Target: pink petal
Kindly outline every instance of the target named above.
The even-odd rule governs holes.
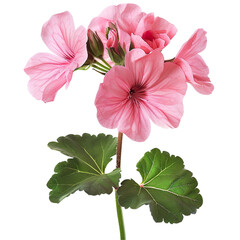
[[[117,23],[120,28],[124,31],[131,35],[131,33],[135,32],[135,31],[140,20],[144,14],[145,13],[142,13],[141,9],[138,5],[134,4],[121,4],[117,6]]]
[[[163,127],[170,127],[175,128],[179,125],[181,118],[183,114],[183,98],[186,92],[187,87],[184,74],[180,67],[172,63],[164,63],[164,69],[158,81],[152,89],[149,95],[147,100],[148,108],[149,115],[152,121],[156,124]]]
[[[173,62],[182,68],[183,72],[185,73],[186,79],[187,82],[192,83],[194,82],[193,74],[192,69],[188,62],[185,60],[181,58],[176,58]]]
[[[163,33],[166,33],[171,40],[176,34],[177,32],[177,28],[174,25],[170,23],[166,20],[162,18],[158,17],[156,17],[154,23],[152,27],[152,30],[155,31]]]
[[[141,142],[146,140],[148,137],[150,133],[151,128],[149,119],[145,108],[144,105],[140,106],[136,105],[134,105],[129,101],[128,101],[122,113],[122,116],[119,122],[118,130],[126,135],[130,138],[135,141]]]
[[[170,62],[166,62],[165,64],[164,62],[164,67],[163,71],[159,77],[159,80],[155,83],[154,88],[154,90],[160,91],[158,90],[165,91],[176,91],[178,95],[179,94],[184,96],[186,92],[187,88],[186,80],[185,77],[184,73],[180,67],[179,67],[175,64]]]
[[[155,49],[151,54],[145,54],[143,50],[139,49],[134,49],[128,53],[125,57],[125,66],[134,74],[136,81],[137,84],[144,85],[149,87],[155,84],[162,72],[163,71],[164,61],[163,55],[159,49]]]
[[[117,12],[116,7],[117,6],[113,5],[111,6],[110,6],[106,8],[100,13],[99,17],[112,21],[115,21],[116,19],[116,14],[117,16],[116,10]]]
[[[59,57],[46,53],[38,53],[31,58],[27,64],[24,70],[30,76],[30,80],[28,86],[30,92],[36,99],[41,100],[45,102],[53,101],[57,92],[66,82],[71,80],[72,75],[71,74],[72,71],[66,70],[69,69],[69,62]]]
[[[63,72],[62,75],[59,76],[58,79],[50,81],[49,80],[49,84],[45,86],[45,88],[43,92],[42,99],[45,103],[47,102],[54,101],[56,95],[59,89],[62,88],[65,83],[70,81],[72,77],[72,72],[66,72],[68,73]]]
[[[195,89],[197,91],[202,94],[206,95],[211,94],[214,89],[214,87],[210,80],[208,76],[209,72],[209,70],[206,64],[200,55],[197,54],[186,61],[186,60],[179,58],[174,60],[174,63],[178,64],[182,69],[185,74],[187,80]]]
[[[177,58],[182,58],[186,60],[194,56],[204,50],[206,47],[207,42],[206,33],[207,32],[202,29],[198,29],[192,36],[182,47],[178,53],[176,57]]]
[[[209,78],[207,77],[203,77],[195,75],[194,77],[195,83],[191,85],[195,88],[195,90],[198,92],[202,94],[207,95],[211,94],[214,89],[214,87],[212,83],[211,83]]]
[[[106,30],[108,26],[109,28],[109,24],[111,21],[109,19],[101,17],[97,17],[93,19],[92,20],[89,25],[88,28],[89,29],[90,29],[95,32],[100,32],[104,34],[104,35],[106,39]]]
[[[152,26],[154,22],[154,20],[155,18],[153,13],[149,13],[151,14],[147,14],[141,18],[140,22],[139,22],[137,27],[134,33],[137,35],[141,36],[147,31],[152,30]]]
[[[78,27],[74,33],[74,34],[72,42],[72,47],[74,54],[75,55],[74,60],[78,65],[77,67],[79,67],[83,65],[87,59],[88,55],[87,50],[87,44],[86,46],[87,40],[87,34],[86,29],[82,26]]]
[[[136,30],[137,25],[143,14],[141,11],[140,7],[135,4],[118,4],[120,5],[107,7],[100,15],[100,16],[113,22],[113,23],[117,23],[117,26],[130,35],[130,34]]]
[[[131,41],[131,36],[126,32],[119,28],[118,30],[119,36],[119,41],[122,48],[127,52],[129,52]]]
[[[73,43],[74,31],[75,29],[73,19],[70,13],[68,12],[62,12],[64,13],[57,14],[52,16],[49,21],[44,24],[42,30],[42,38],[45,43],[51,51],[60,56],[66,59],[74,57],[74,53],[72,47]]]
[[[123,111],[124,111],[125,105],[124,103],[128,100],[128,94],[131,88],[131,84],[133,77],[129,70],[121,66],[115,66],[105,75],[104,82],[100,86],[95,100],[95,104],[98,110],[97,115],[99,121],[102,126],[109,128],[114,128],[118,127],[119,122]]]
[[[194,81],[192,82],[191,83],[195,89],[197,91],[202,94],[209,95],[207,94],[211,94],[214,89],[214,87],[210,80],[208,76],[209,72],[208,66],[206,64],[200,55],[196,55],[188,60],[188,62],[189,64],[192,69]]]
[[[176,34],[177,30],[175,26],[164,19],[159,17],[154,17],[154,13],[150,13],[141,18],[140,22],[139,23],[135,32],[136,35],[140,35],[141,36],[147,31],[152,31],[160,33],[164,33],[168,35],[170,39]]]
[[[131,40],[133,44],[134,48],[138,48],[143,50],[144,52],[148,54],[149,53],[153,50],[149,45],[148,43],[143,40],[140,36],[132,34],[131,36]]]
[[[208,67],[202,58],[199,54],[196,55],[188,59],[187,61],[190,66],[192,70],[193,75],[201,75],[207,77],[209,73],[209,69]]]

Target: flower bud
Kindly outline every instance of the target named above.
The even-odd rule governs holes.
[[[124,65],[125,59],[125,52],[122,48],[120,44],[118,42],[118,46],[116,51],[114,47],[107,48],[107,49],[109,56],[113,62],[117,64],[118,65]]]
[[[93,30],[88,29],[88,39],[87,46],[89,54],[91,54],[93,56],[98,58],[103,56],[103,53],[104,49],[103,44],[100,38],[97,33],[92,31]]]
[[[108,33],[108,39],[106,44],[107,48],[114,48],[117,53],[118,51],[118,46],[119,42],[118,35],[117,31],[115,29],[111,29]]]
[[[119,36],[117,27],[112,23],[110,21],[109,26],[106,30],[106,34],[107,42],[106,47],[107,45],[107,49],[109,56],[114,63],[118,65],[124,65],[125,53],[119,42]]]

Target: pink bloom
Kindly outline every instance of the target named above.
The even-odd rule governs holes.
[[[89,26],[90,29],[97,32],[103,42],[103,43],[106,48],[106,30],[111,22],[112,23],[115,24],[118,30],[119,34],[119,40],[122,47],[128,52],[132,41],[134,48],[139,48],[143,49],[147,54],[158,47],[161,51],[169,43],[171,38],[175,35],[177,30],[175,26],[171,24],[167,21],[159,17],[154,17],[154,14],[147,14],[141,11],[140,7],[134,4],[121,4],[116,6],[111,6],[107,8],[101,13],[99,17],[93,19]]]
[[[175,34],[176,34],[177,30],[175,26],[164,19],[159,17],[154,17],[154,14],[151,13],[144,16],[140,21],[134,33],[131,34],[131,39],[134,46],[134,48],[140,48],[144,50],[146,54],[150,52],[154,49],[158,48],[161,50],[168,45],[168,44]]]
[[[75,30],[74,23],[71,14],[68,12],[64,12],[52,16],[49,21],[44,24],[42,30],[42,39],[50,50],[57,55],[53,55],[48,53],[38,53],[31,58],[24,69],[26,73],[31,77],[28,85],[30,93],[36,98],[45,102],[53,101],[57,92],[64,84],[68,85],[71,80],[73,72],[75,69],[83,65],[87,58],[87,48],[86,50],[87,34],[85,28],[81,26]]]
[[[209,72],[208,67],[200,55],[198,54],[206,48],[207,40],[206,36],[206,32],[202,29],[198,29],[186,43],[182,47],[178,53],[174,61],[173,62],[179,65],[185,73],[187,81],[195,88],[195,90],[202,94],[211,94],[214,88],[208,76]]]
[[[103,82],[100,86],[96,97],[95,104],[97,108],[97,116],[101,125],[108,128],[116,128],[135,141],[142,141],[146,140],[150,133],[150,119],[159,126],[175,128],[179,125],[180,120],[183,114],[183,105],[182,101],[186,91],[186,83],[184,74],[179,66],[170,62],[164,63],[164,58],[159,48],[147,55],[140,49],[135,49],[126,54],[125,60],[125,67],[121,66],[115,66],[106,74]]]

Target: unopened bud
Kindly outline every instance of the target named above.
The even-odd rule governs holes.
[[[118,45],[119,43],[118,34],[116,30],[110,30],[108,34],[108,39],[106,44],[107,48],[114,48],[117,53],[118,51]]]
[[[117,64],[118,65],[124,65],[125,59],[125,53],[120,44],[118,42],[117,52],[116,49],[113,47],[107,48],[107,49],[109,56],[113,62]]]
[[[100,38],[97,33],[92,31],[93,30],[88,29],[88,40],[87,45],[88,51],[92,56],[97,57],[98,57],[98,58],[103,56],[103,53],[104,49],[103,44]]]

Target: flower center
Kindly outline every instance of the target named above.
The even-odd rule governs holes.
[[[146,94],[145,87],[140,85],[135,85],[137,86],[134,86],[130,89],[129,94],[129,99],[138,100],[143,100],[146,96]]]
[[[142,38],[143,40],[148,41],[146,40],[150,41],[153,41],[155,38],[155,33],[154,35],[153,31],[147,31],[143,33]]]

